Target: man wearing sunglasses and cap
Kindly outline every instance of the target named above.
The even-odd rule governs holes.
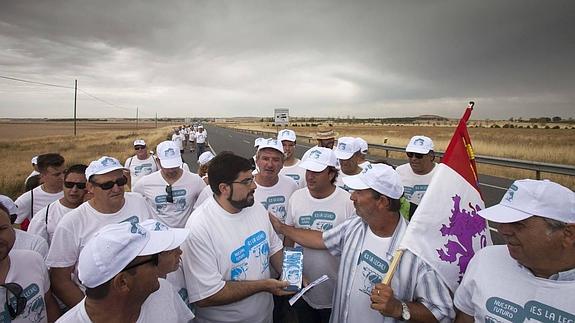
[[[449,290],[433,269],[417,256],[407,250],[403,254],[400,264],[389,285],[381,283],[389,268],[407,226],[407,221],[399,215],[400,199],[404,191],[399,176],[392,167],[382,164],[368,164],[360,174],[346,177],[342,181],[352,189],[351,199],[354,204],[357,216],[348,219],[332,229],[323,232],[312,230],[300,229],[283,224],[270,216],[270,220],[278,232],[283,234],[302,246],[314,249],[326,249],[334,256],[340,256],[338,276],[330,322],[349,323],[394,322],[398,320],[412,320],[416,322],[451,322],[455,314]]]
[[[30,250],[17,250],[13,248],[15,241],[15,231],[12,227],[8,208],[0,201],[0,321],[5,322],[53,322],[59,315],[59,308],[51,292],[48,271],[43,259],[38,253]]]
[[[126,159],[124,166],[129,171],[130,177],[129,187],[133,187],[138,180],[144,176],[150,174],[159,170],[159,167],[156,158],[148,152],[146,142],[142,139],[138,139],[134,141],[134,145],[135,155]]]
[[[162,231],[148,230],[139,224],[122,222],[105,226],[88,242],[80,254],[78,264],[78,277],[86,288],[86,297],[57,321],[60,322],[155,322],[190,322],[194,317],[192,313],[167,281],[158,279],[159,275],[158,266],[161,253],[178,247],[185,239],[190,231],[186,229],[160,230]]]
[[[427,189],[436,168],[434,149],[433,141],[429,137],[417,135],[411,138],[405,150],[408,158],[408,163],[398,166],[396,169],[400,176],[404,187],[404,196],[410,203],[410,208],[408,218],[411,218],[420,202]]]
[[[461,284],[456,291],[454,303],[458,311],[456,322],[575,322],[575,193],[567,188],[547,180],[531,180],[527,179],[514,181],[498,205],[478,211],[479,215],[488,220],[498,223],[497,229],[507,245],[490,246],[480,250],[471,260]]]
[[[85,171],[88,166],[81,164],[77,164],[67,168],[64,172],[64,183],[63,188],[64,196],[58,200],[51,203],[36,213],[30,223],[28,228],[28,232],[35,234],[45,239],[49,246],[53,236],[54,232],[59,222],[64,215],[82,204],[86,195],[86,182]]]
[[[99,229],[108,224],[123,222],[138,223],[151,217],[151,213],[143,197],[135,193],[125,193],[124,188],[128,181],[124,173],[125,168],[113,157],[104,156],[99,159],[91,162],[85,172],[87,183],[86,188],[89,193],[93,194],[93,198],[68,213],[63,217],[55,230],[46,262],[49,267],[53,289],[57,297],[69,307],[76,305],[84,296],[79,282],[73,280],[72,276],[76,277],[75,270],[80,252],[85,245]]]

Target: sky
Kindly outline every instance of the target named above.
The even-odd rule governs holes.
[[[452,118],[460,117],[469,100],[477,102],[471,119],[506,119],[513,117],[559,116],[563,118],[575,117],[575,0],[371,0],[336,1],[324,0],[261,1],[225,0],[126,1],[122,0],[0,0],[0,118],[69,118],[73,116],[74,80],[78,80],[77,116],[82,118],[115,117],[158,117],[200,117],[273,116],[274,108],[288,108],[290,116],[339,117],[406,117],[431,114]],[[63,87],[41,85],[28,82],[39,82]]]

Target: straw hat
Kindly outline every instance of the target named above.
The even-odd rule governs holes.
[[[315,139],[322,139],[320,140],[327,139],[336,138],[338,135],[338,133],[334,131],[333,127],[330,125],[319,124],[321,125],[318,125],[317,131],[315,135]]]

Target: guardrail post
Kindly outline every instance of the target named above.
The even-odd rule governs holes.
[[[540,170],[536,170],[536,179],[539,180],[541,179],[541,172]]]

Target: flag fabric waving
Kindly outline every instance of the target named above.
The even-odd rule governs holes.
[[[448,146],[441,163],[435,166],[436,170],[425,194],[413,216],[402,241],[399,249],[408,249],[432,266],[448,286],[454,292],[461,280],[469,262],[477,250],[488,245],[492,245],[486,220],[479,216],[476,212],[485,207],[479,190],[474,156],[466,124],[473,108],[473,102],[470,102]]]

